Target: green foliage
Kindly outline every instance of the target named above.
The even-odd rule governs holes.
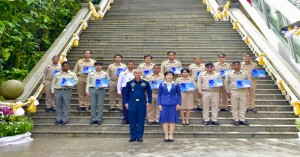
[[[25,116],[16,116],[10,121],[9,122],[5,121],[0,121],[0,137],[11,136],[17,135],[19,134],[23,134],[33,129],[33,123],[32,119]]]
[[[79,0],[14,0],[16,1],[8,0],[1,0],[0,3],[0,72],[0,78],[5,80],[10,79],[17,79],[22,80],[26,76],[28,71],[30,71],[43,55],[45,51],[49,48],[54,41],[70,21],[80,8],[80,4]]]
[[[300,133],[300,118],[297,118],[295,121],[296,127]]]

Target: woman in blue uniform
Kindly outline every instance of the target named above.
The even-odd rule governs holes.
[[[181,91],[179,85],[174,82],[173,79],[174,75],[172,72],[168,71],[164,73],[165,81],[159,88],[158,91],[158,101],[157,103],[161,111],[160,116],[159,122],[162,123],[163,128],[165,135],[165,142],[173,142],[174,140],[173,135],[175,127],[175,124],[179,122],[179,115],[178,110],[181,104]]]

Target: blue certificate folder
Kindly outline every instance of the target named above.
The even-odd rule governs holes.
[[[63,87],[70,86],[70,87],[74,86],[75,82],[75,80],[71,78],[62,78],[60,86]]]
[[[196,78],[198,78],[201,72],[202,71],[197,71],[196,74]]]
[[[165,81],[161,80],[152,80],[151,83],[151,89],[158,89],[160,85],[161,84]]]
[[[147,76],[153,74],[153,70],[144,70],[144,76]]]
[[[194,91],[195,87],[194,83],[190,82],[191,83],[181,83],[180,86],[182,92],[193,91]]]
[[[117,76],[119,76],[121,72],[126,71],[128,69],[126,68],[117,68],[116,73]]]
[[[171,67],[170,70],[172,73],[177,74],[181,74],[181,72],[182,68]]]
[[[96,70],[94,66],[85,66],[84,68],[83,66],[82,74],[87,74],[92,71],[96,71]]]
[[[250,88],[251,87],[250,82],[250,80],[237,80],[236,82],[236,86],[238,89],[245,88]]]
[[[214,80],[209,80],[209,86],[210,88],[221,87],[223,86],[223,83],[222,79],[212,79]]]
[[[59,72],[61,71],[56,69],[53,71],[53,76],[54,76]]]
[[[220,70],[220,73],[221,77],[226,77],[227,75],[231,70]]]
[[[95,88],[105,88],[109,87],[110,81],[111,80],[105,79],[96,79],[95,82]]]
[[[266,77],[266,73],[265,70],[259,70],[253,69],[252,72],[252,77],[257,78],[259,78]]]

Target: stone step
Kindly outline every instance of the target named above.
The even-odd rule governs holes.
[[[175,129],[174,137],[177,138],[237,138],[241,139],[250,138],[266,138],[268,139],[273,138],[277,139],[282,138],[282,139],[293,138],[298,138],[298,136],[297,132],[255,132],[257,131],[251,132],[177,132]],[[116,132],[108,131],[83,131],[79,130],[73,131],[55,131],[51,132],[47,131],[43,131],[35,130],[35,129],[31,131],[33,139],[34,138],[67,138],[65,137],[74,138],[78,137],[83,138],[81,137],[88,138],[123,138],[127,141],[130,136],[129,132],[125,131],[114,131]],[[148,138],[161,138],[163,141],[164,135],[162,129],[160,130],[162,131],[152,131],[152,132],[145,130],[144,137],[145,141]]]
[[[249,118],[296,118],[296,117],[292,111],[261,111],[257,113],[246,113],[246,117]],[[74,117],[91,116],[91,114],[88,110],[88,112],[84,112],[75,110],[70,110],[69,116],[72,117]],[[109,112],[106,110],[104,110],[103,115],[103,116],[108,117],[122,117],[122,113],[118,111],[115,111]],[[42,110],[38,109],[36,113],[31,115],[38,116],[53,116],[54,114],[55,113],[49,112],[49,113],[44,110]],[[229,112],[221,112],[217,115],[220,117],[232,117],[232,114]],[[203,117],[201,112],[197,112],[191,111],[191,117]]]
[[[181,132],[296,132],[297,130],[295,126],[296,125],[260,125],[250,124],[250,126],[235,126],[232,124],[222,124],[219,126],[206,126],[202,124],[195,124],[188,126],[183,126],[179,124],[176,127],[176,131]],[[75,130],[86,131],[128,131],[129,133],[129,125],[113,124],[103,124],[100,126],[91,126],[88,124],[68,124],[64,126],[57,126],[53,123],[50,123],[46,124],[34,124],[34,130],[45,131],[53,131],[51,130],[60,131],[71,131]],[[160,131],[162,130],[162,126],[158,125],[145,125],[145,130],[150,131]]]
[[[295,118],[246,118],[246,121],[252,125],[294,125]],[[34,120],[35,124],[43,125],[44,124],[50,124],[55,122],[55,116],[47,116],[43,117],[39,116],[31,116]],[[67,124],[89,124],[91,120],[91,117],[70,117],[69,119],[69,123]],[[103,124],[121,124],[123,117],[103,117]],[[202,124],[203,122],[202,117],[193,117],[191,118],[190,119],[190,125],[195,125]],[[230,117],[218,117],[218,122],[221,124],[231,124],[232,122],[232,118]],[[146,123],[148,122],[146,117],[145,121],[145,125],[149,125]],[[155,125],[159,125],[157,124],[152,124]]]

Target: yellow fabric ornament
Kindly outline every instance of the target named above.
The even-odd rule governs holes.
[[[259,62],[258,60],[259,65],[265,65],[265,63],[263,59],[263,56],[265,56],[264,53],[261,53],[259,56]]]
[[[227,17],[228,14],[227,10],[223,10],[222,14],[222,18]]]
[[[236,19],[233,23],[233,29],[238,29],[238,21]]]
[[[294,34],[297,36],[300,36],[300,27]]]
[[[15,104],[10,105],[14,108],[13,109],[14,114],[16,114],[17,110],[21,107],[25,105],[25,104],[21,102],[18,102]]]
[[[226,1],[228,2],[224,5],[223,9],[225,10],[229,10],[229,8],[231,4],[231,2],[230,1]]]
[[[88,26],[87,22],[84,20],[82,20],[82,30],[86,30],[86,29]]]
[[[73,40],[74,38],[73,42],[73,46],[76,47],[79,45],[79,38],[77,34],[73,34]]]
[[[109,6],[107,6],[107,11],[109,11],[111,7]]]
[[[250,44],[249,40],[249,36],[246,36],[245,38],[245,42],[247,45]]]
[[[111,0],[111,3],[114,3],[114,0]]]
[[[294,107],[294,111],[295,115],[300,116],[300,105],[299,101],[293,101],[292,103]]]
[[[36,105],[34,104],[36,99],[34,96],[31,96],[29,99],[28,97],[29,105],[27,109],[28,112],[31,113],[35,113],[36,111]]]
[[[60,64],[61,64],[65,61],[66,53],[61,53],[61,55]]]
[[[207,6],[207,12],[210,12],[211,11],[210,6]]]
[[[280,89],[281,90],[285,90],[284,85],[283,87],[282,80],[280,79],[278,80],[277,81],[278,85]]]
[[[219,18],[221,13],[219,10],[218,13],[214,15],[215,20],[216,19],[221,19]]]
[[[206,4],[206,0],[203,0],[203,4]]]
[[[289,26],[288,29],[288,31],[293,30],[295,28],[291,26]]]

